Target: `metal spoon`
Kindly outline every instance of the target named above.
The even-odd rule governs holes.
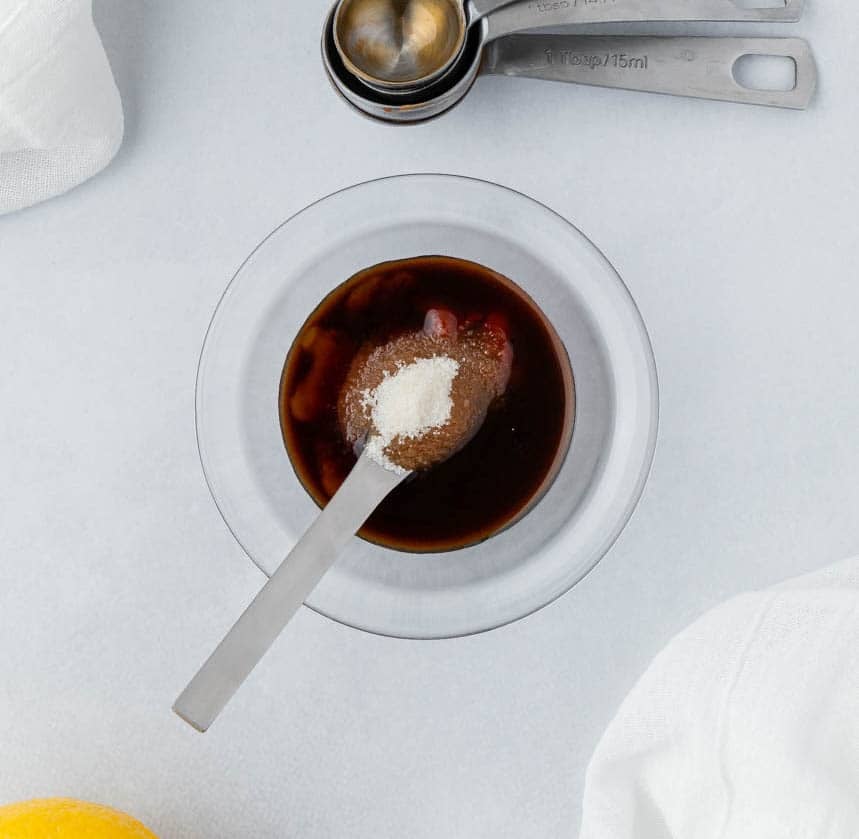
[[[172,710],[199,731],[206,731],[357,531],[380,503],[409,473],[399,474],[380,466],[363,453],[340,488],[276,570],[177,699]]]
[[[445,74],[463,53],[468,28],[480,20],[484,22],[481,32],[484,44],[508,34],[546,26],[594,23],[656,21],[794,21],[801,17],[803,0],[788,0],[780,7],[744,8],[735,0],[613,0],[609,2],[583,2],[579,0],[466,0],[464,6],[461,0],[338,0],[332,24],[335,47],[347,71],[368,85],[382,91],[420,88],[430,84]]]
[[[389,122],[416,122],[440,115],[463,99],[479,75],[507,75],[784,108],[799,109],[807,108],[816,87],[816,69],[809,45],[803,40],[792,38],[743,38],[532,35],[511,35],[493,40],[484,52],[485,34],[493,18],[484,19],[482,25],[469,27],[461,55],[446,74],[423,89],[384,93],[362,82],[346,69],[333,41],[333,8],[323,31],[322,57],[330,79],[336,90],[361,113]],[[795,62],[796,80],[793,90],[753,90],[738,84],[732,71],[737,60],[746,55],[786,56]]]

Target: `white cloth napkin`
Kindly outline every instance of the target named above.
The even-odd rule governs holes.
[[[0,214],[21,208],[63,192],[89,178],[106,166],[118,150],[123,134],[123,117],[120,99],[101,41],[92,21],[91,0],[0,0]]]
[[[704,616],[669,643],[625,700],[595,752],[587,773],[581,839],[854,839],[859,838],[859,559],[854,559],[765,591],[741,595]]]

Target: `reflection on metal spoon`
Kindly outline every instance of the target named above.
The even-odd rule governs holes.
[[[394,89],[429,81],[444,72],[459,54],[465,38],[466,22],[464,9],[458,0],[340,0],[334,16],[333,33],[338,53],[349,71],[370,85]]]

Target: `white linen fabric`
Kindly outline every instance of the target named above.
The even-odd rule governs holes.
[[[859,559],[853,559],[761,592],[744,594],[718,607],[684,630],[659,654],[622,705],[596,749],[587,774],[580,839],[855,839],[859,836]]]
[[[99,36],[93,23],[91,0],[0,0],[0,214],[22,208],[63,192],[92,176],[108,164],[122,143],[123,116],[120,98]]]

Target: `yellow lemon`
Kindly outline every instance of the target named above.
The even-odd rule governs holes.
[[[75,839],[158,839],[155,835],[139,822],[126,814],[104,806],[65,798],[50,798],[33,800],[0,807],[0,839]]]

